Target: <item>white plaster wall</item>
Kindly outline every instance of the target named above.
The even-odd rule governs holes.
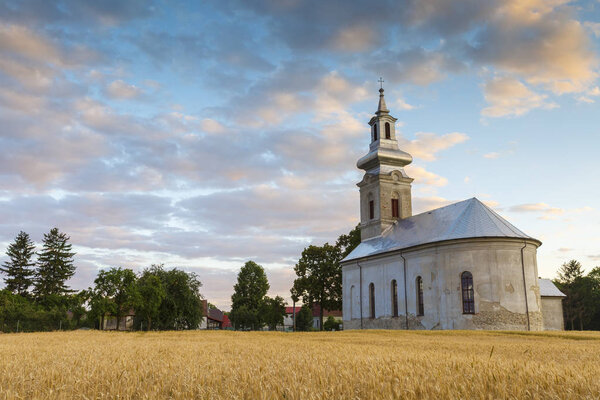
[[[563,307],[562,303],[563,299],[562,297],[541,297],[543,317],[544,330],[564,330],[564,326]]]
[[[543,326],[537,277],[536,246],[530,243],[524,250],[525,278],[526,285],[524,287],[521,257],[522,241],[506,239],[481,240],[474,239],[434,246],[415,251],[403,253],[406,263],[406,306],[404,299],[404,279],[403,260],[399,254],[386,256],[362,262],[362,298],[363,328],[406,328],[406,307],[408,311],[409,329],[527,329],[527,318],[525,302],[525,290],[527,294],[531,330],[541,330]],[[344,289],[343,308],[345,329],[360,328],[360,277],[358,265],[354,263],[343,267],[343,285]],[[461,273],[469,270],[473,275],[475,291],[475,315],[466,315],[462,313]],[[423,278],[425,315],[421,317],[416,316],[417,310],[416,276]],[[398,303],[399,319],[392,318],[392,301],[391,282],[395,278],[398,284]],[[375,286],[375,321],[369,319],[369,285],[372,281]],[[354,295],[350,301],[350,291]]]

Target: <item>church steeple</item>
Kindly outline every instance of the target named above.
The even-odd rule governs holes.
[[[371,141],[368,154],[358,160],[357,167],[366,171],[363,179],[358,185],[360,189],[361,207],[361,239],[366,240],[380,235],[398,219],[406,218],[412,215],[411,185],[412,180],[404,171],[404,167],[412,162],[411,155],[399,149],[395,133],[395,123],[397,119],[390,115],[385,102],[383,86],[381,87],[378,108],[369,122],[371,129]],[[380,79],[380,84],[384,81]]]
[[[380,95],[378,107],[377,112],[376,110],[376,115],[386,114],[389,113],[389,109],[388,111],[385,101],[384,94],[384,89],[381,87],[379,90]]]

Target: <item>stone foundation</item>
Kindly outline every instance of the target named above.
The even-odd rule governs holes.
[[[525,314],[513,313],[500,306],[498,303],[482,302],[480,305],[480,310],[477,314],[462,317],[456,324],[456,329],[499,330],[519,330],[523,331],[527,330],[527,319]],[[383,329],[406,330],[406,317],[402,315],[398,317],[363,318],[362,323],[362,329]],[[530,324],[531,331],[539,331],[543,330],[543,322],[541,312],[529,312]],[[408,330],[424,330],[428,329],[421,322],[422,317],[418,317],[413,315],[409,315],[408,320]],[[343,320],[344,330],[361,329],[361,319]],[[434,330],[442,329],[441,324],[437,323],[429,329]]]
[[[479,312],[473,316],[471,321],[474,329],[491,330],[527,330],[527,315],[520,313],[514,313],[501,306],[500,303],[494,302],[480,301],[479,306]],[[543,330],[543,325],[541,312],[529,312],[530,325],[530,329],[536,331]]]
[[[404,315],[401,315],[397,317],[382,317],[374,319],[368,318],[363,318],[362,323],[362,329],[385,329],[406,330],[406,319]],[[426,329],[421,323],[420,319],[410,314],[408,320],[409,329],[414,330],[422,330]],[[344,330],[361,329],[361,319],[354,319],[352,320],[344,320],[343,323]]]

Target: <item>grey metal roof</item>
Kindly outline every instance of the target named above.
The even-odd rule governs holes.
[[[399,220],[379,236],[363,242],[348,255],[343,261],[348,261],[368,256],[430,243],[467,238],[495,237],[518,238],[536,240],[522,232],[476,198],[472,198],[463,201]]]
[[[566,297],[566,295],[561,292],[550,279],[545,279],[539,278],[538,283],[540,290],[540,297]]]

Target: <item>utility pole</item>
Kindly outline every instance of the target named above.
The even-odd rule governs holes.
[[[293,332],[297,331],[296,330],[296,318],[295,305],[295,301],[293,301]]]

